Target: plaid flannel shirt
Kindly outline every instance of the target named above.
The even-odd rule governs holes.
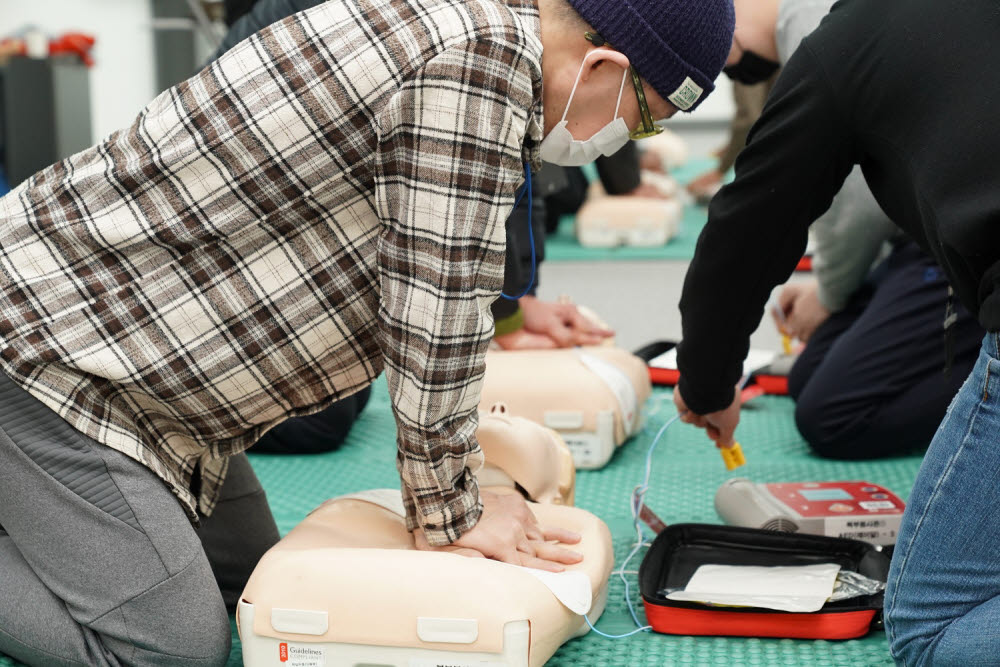
[[[538,13],[533,0],[333,0],[274,24],[245,41],[196,76],[157,97],[131,125],[97,145],[40,172],[0,201],[0,368],[83,433],[142,462],[170,485],[192,517],[211,513],[226,471],[226,456],[244,450],[280,420],[316,411],[368,384],[385,369],[398,429],[398,461],[410,529],[422,524],[432,545],[451,542],[476,523],[481,513],[473,470],[481,456],[475,434],[485,352],[494,328],[489,306],[502,288],[505,223],[526,162],[536,163],[541,133],[541,49]]]

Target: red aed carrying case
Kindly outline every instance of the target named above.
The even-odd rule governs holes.
[[[744,397],[743,402],[754,396],[762,393],[770,395],[788,395],[788,378],[786,374],[772,373],[768,366],[753,373],[744,390],[750,392]],[[677,346],[677,342],[673,341],[657,341],[646,345],[633,352],[638,357],[642,359],[647,363]],[[674,386],[678,383],[680,375],[679,370],[648,366],[651,383],[655,385]]]
[[[862,637],[881,622],[883,593],[827,603],[816,613],[798,613],[751,607],[723,607],[667,599],[660,591],[667,589],[683,589],[700,565],[787,566],[838,563],[842,568],[882,582],[888,580],[889,556],[871,544],[856,540],[704,524],[676,524],[665,528],[653,542],[639,569],[640,590],[647,618],[654,631],[667,634],[818,639],[836,640]]]

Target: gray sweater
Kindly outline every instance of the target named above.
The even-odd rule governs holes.
[[[813,269],[818,282],[818,296],[822,304],[833,313],[843,309],[850,297],[863,283],[874,263],[882,259],[888,252],[888,241],[902,233],[884,213],[867,186],[859,166],[855,167],[848,177],[826,213],[813,223],[811,230],[814,243],[814,256]],[[816,28],[829,11],[835,0],[783,0],[780,5],[776,33],[776,40],[780,63],[784,65],[798,47],[800,42]]]

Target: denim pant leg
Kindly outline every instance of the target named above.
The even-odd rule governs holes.
[[[892,654],[898,664],[913,667],[924,665],[1000,665],[1000,463],[1000,354],[997,334],[986,335],[977,364],[951,405],[930,446],[909,500],[891,567],[886,594],[886,626]]]

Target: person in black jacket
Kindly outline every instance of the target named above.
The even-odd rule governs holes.
[[[736,179],[715,197],[685,282],[681,302],[683,337],[677,358],[682,377],[674,399],[684,420],[704,428],[722,447],[731,444],[739,416],[737,382],[749,342],[773,287],[787,279],[805,249],[808,227],[828,206],[854,165],[860,165],[869,188],[887,215],[940,263],[960,301],[987,331],[977,363],[934,436],[911,494],[892,561],[885,598],[886,627],[892,653],[899,665],[994,664],[1000,654],[1000,514],[995,510],[1000,493],[1000,273],[1000,136],[994,124],[1000,92],[1000,49],[996,48],[1000,11],[993,0],[971,0],[960,5],[924,0],[841,0],[790,58],[736,165]],[[758,59],[737,28],[729,64]],[[954,303],[941,309],[944,348],[953,337]]]

